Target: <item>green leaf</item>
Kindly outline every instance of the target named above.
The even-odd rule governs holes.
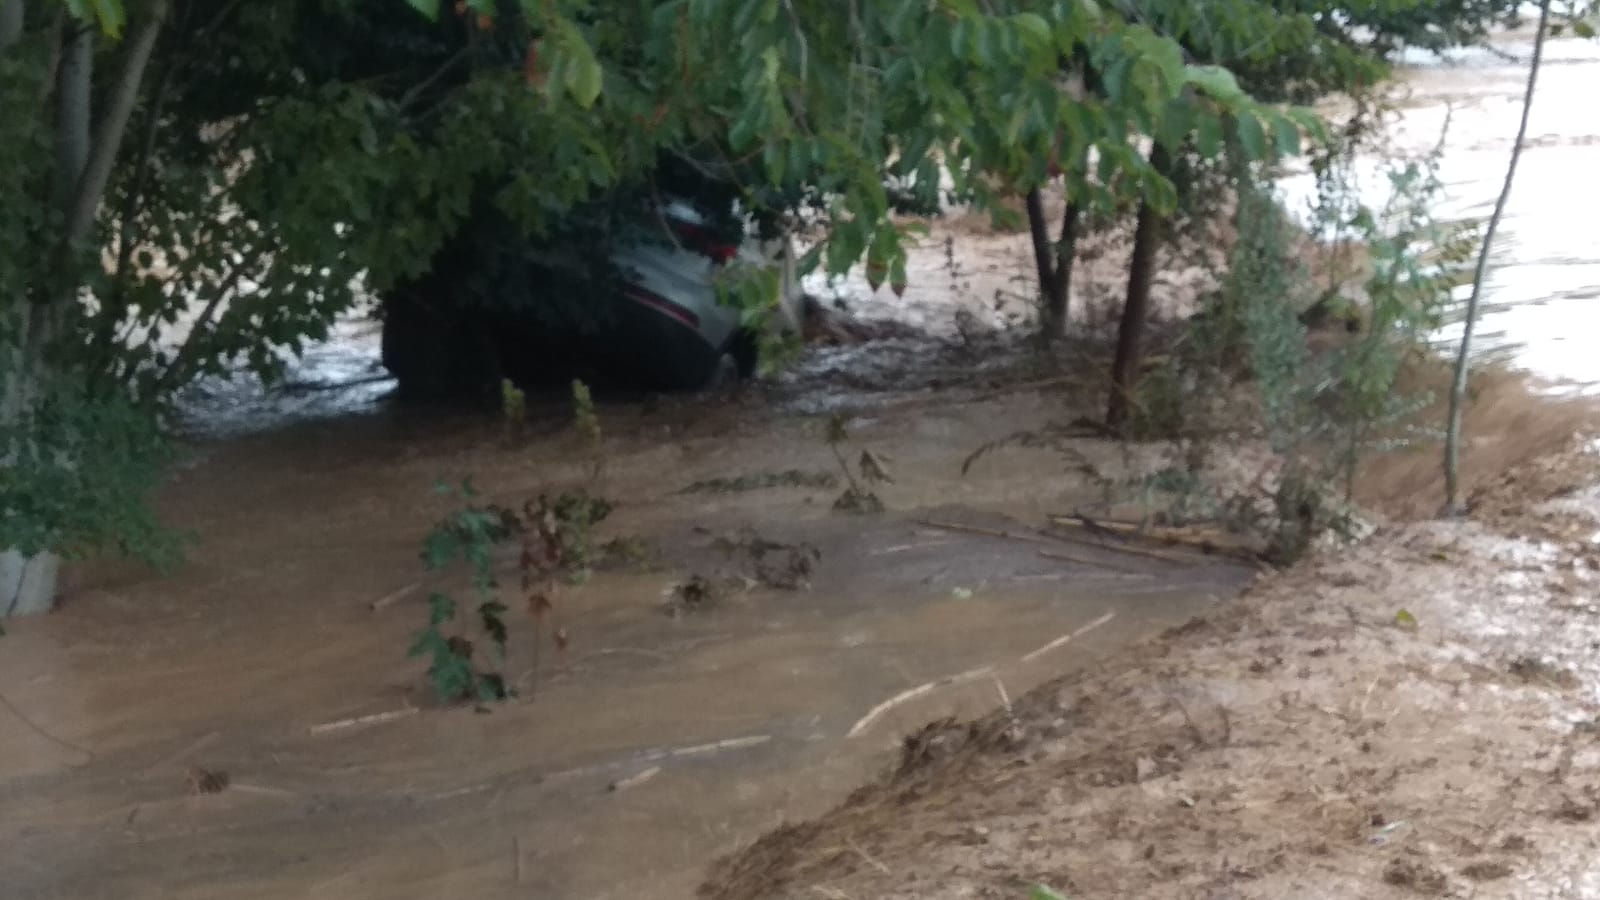
[[[746,106],[728,132],[728,140],[732,150],[742,152],[751,147],[761,129],[764,107],[757,105]]]
[[[1258,119],[1251,112],[1240,112],[1235,118],[1235,128],[1240,143],[1249,161],[1260,161],[1268,158],[1268,149],[1264,132]]]
[[[1316,142],[1326,144],[1329,139],[1329,134],[1326,124],[1321,117],[1312,110],[1304,107],[1291,107],[1285,111],[1286,115]]]
[[[568,90],[579,106],[587,109],[593,105],[599,96],[602,86],[602,70],[585,40],[578,44],[584,50],[572,59],[566,73]]]
[[[1053,37],[1051,29],[1047,21],[1040,15],[1030,12],[1021,12],[1012,17],[1013,24],[1037,47],[1047,47],[1053,43]]]
[[[969,20],[963,18],[956,21],[950,31],[950,48],[952,56],[958,59],[965,59],[967,55],[967,50],[971,28]]]
[[[1186,81],[1216,99],[1226,102],[1231,102],[1242,98],[1244,94],[1234,75],[1223,67],[1210,65],[1202,66],[1191,65],[1186,67]]]
[[[1300,153],[1300,132],[1296,125],[1286,116],[1274,115],[1272,124],[1274,133],[1277,154],[1281,157],[1294,157]]]
[[[456,602],[447,594],[434,593],[427,596],[427,623],[435,629],[456,617]]]
[[[1213,159],[1221,152],[1223,137],[1222,123],[1220,118],[1208,111],[1201,115],[1197,123],[1196,136],[1196,147],[1202,158]]]
[[[1176,150],[1187,138],[1192,129],[1192,116],[1189,105],[1181,102],[1176,102],[1168,105],[1160,119],[1157,136],[1160,143],[1170,149]]]
[[[1182,50],[1175,41],[1163,39],[1151,42],[1146,59],[1154,64],[1161,77],[1168,96],[1175,97],[1180,94],[1187,80],[1187,68],[1183,61]]]
[[[119,37],[126,21],[125,14],[121,0],[94,0],[94,10],[96,19],[100,22],[103,32],[112,37]]]
[[[408,0],[409,4],[416,10],[432,21],[437,19],[440,5],[440,0]]]
[[[1126,99],[1126,87],[1127,77],[1132,64],[1130,57],[1120,56],[1102,73],[1102,86],[1108,97],[1117,103],[1123,103]]]
[[[980,24],[978,31],[977,52],[978,62],[987,67],[997,67],[1003,58],[1002,46],[1003,40],[1001,34],[1002,27],[1001,23],[993,19],[986,18],[979,20]]]
[[[1035,885],[1031,890],[1029,894],[1029,900],[1068,900],[1065,896],[1044,885]]]
[[[1593,23],[1587,20],[1580,19],[1572,23],[1572,28],[1575,35],[1581,38],[1590,39],[1596,37],[1596,29]]]

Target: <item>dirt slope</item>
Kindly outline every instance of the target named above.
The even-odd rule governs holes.
[[[1600,453],[1581,447],[1518,468],[1478,495],[1476,521],[1424,522],[1381,530],[1364,544],[1263,580],[1225,611],[1178,628],[1114,663],[1051,683],[969,727],[940,723],[908,739],[899,769],[818,822],[784,828],[715,867],[704,898],[1023,898],[1038,883],[1074,898],[1600,897],[1600,705],[1599,552],[1593,538],[1600,515],[1600,490],[1590,486]]]

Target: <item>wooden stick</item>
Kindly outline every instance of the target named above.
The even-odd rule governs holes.
[[[1245,548],[1228,545],[1229,535],[1217,529],[1203,530],[1203,526],[1218,524],[1216,519],[1198,520],[1186,526],[1156,526],[1144,527],[1139,523],[1122,520],[1101,518],[1093,520],[1096,525],[1125,537],[1142,537],[1167,545],[1195,551],[1204,556],[1223,556],[1259,563],[1259,557]],[[1061,527],[1076,527],[1075,516],[1053,514],[1048,517],[1052,524]]]
[[[1115,612],[1107,612],[1099,618],[1072,632],[1055,639],[1022,657],[1021,662],[1030,662],[1047,653],[1060,647],[1081,636],[1106,624],[1115,617]]]
[[[609,792],[619,792],[643,784],[662,772],[661,766],[652,766],[632,776],[611,783],[608,787]]]
[[[891,874],[890,868],[880,861],[868,854],[857,842],[852,839],[847,839],[847,843],[850,849],[868,863],[885,875]]]
[[[1101,560],[1097,560],[1060,551],[1040,550],[1037,554],[1044,558],[1061,560],[1100,567],[1127,574],[1131,574],[1143,577],[1156,577],[1153,573],[1148,572],[1128,566]]]
[[[545,782],[594,774],[627,766],[678,758],[684,758],[726,750],[746,748],[765,744],[772,740],[772,735],[750,735],[703,744],[677,748],[660,748],[631,755],[625,759],[576,767],[541,775],[539,781]]]
[[[299,792],[286,789],[240,782],[230,782],[229,789],[237,792],[274,796],[299,796]]]
[[[754,735],[727,739],[706,744],[696,745],[674,749],[669,752],[672,757],[679,758],[698,755],[732,749],[739,749],[761,745],[771,741],[771,735]]]
[[[662,652],[644,648],[624,647],[602,647],[589,652],[580,657],[578,661],[586,660],[590,657],[612,655],[629,655],[640,656],[664,662],[672,658],[667,654]]]
[[[998,691],[1002,704],[1008,715],[1013,714],[1013,708],[1010,699],[1003,682],[997,673],[991,672],[990,675]]]
[[[485,793],[494,787],[494,783],[482,783],[433,793],[417,798],[424,802],[437,802],[474,794]]]
[[[993,666],[985,665],[980,667],[925,683],[901,692],[878,704],[854,724],[846,735],[847,739],[857,737],[891,709],[906,702],[929,693],[938,688],[976,679],[993,673]]]
[[[921,519],[917,523],[928,527],[938,529],[1034,543],[1051,543],[1047,537],[1026,532],[1015,532],[962,524],[946,522],[928,519]]]
[[[389,722],[413,715],[420,711],[417,707],[405,707],[405,708],[327,722],[311,726],[309,730],[310,734],[317,735],[359,726]]]
[[[1177,564],[1190,564],[1200,561],[1192,556],[1179,556],[1154,550],[1131,546],[1112,544],[1086,537],[1078,537],[1053,531],[1049,535],[1059,540],[1114,552],[1150,558]],[[1068,527],[1057,522],[1057,528]]]
[[[417,581],[404,586],[368,604],[369,610],[376,612],[407,598],[414,594],[421,586],[421,582]]]

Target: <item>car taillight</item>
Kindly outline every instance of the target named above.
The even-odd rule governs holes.
[[[674,223],[673,229],[679,239],[686,247],[707,257],[717,264],[725,264],[736,258],[738,251],[737,246],[720,242],[710,230],[700,226],[680,221]]]

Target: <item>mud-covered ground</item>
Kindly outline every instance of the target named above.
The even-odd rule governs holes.
[[[944,722],[908,738],[895,771],[817,822],[779,830],[717,867],[703,897],[1022,898],[1040,884],[1073,898],[1600,897],[1600,664],[1597,446],[1586,444],[1517,466],[1476,495],[1473,519],[1388,525],[1363,542],[1260,580],[1235,603],[1182,625],[1110,664],[1068,675],[967,726]]]

